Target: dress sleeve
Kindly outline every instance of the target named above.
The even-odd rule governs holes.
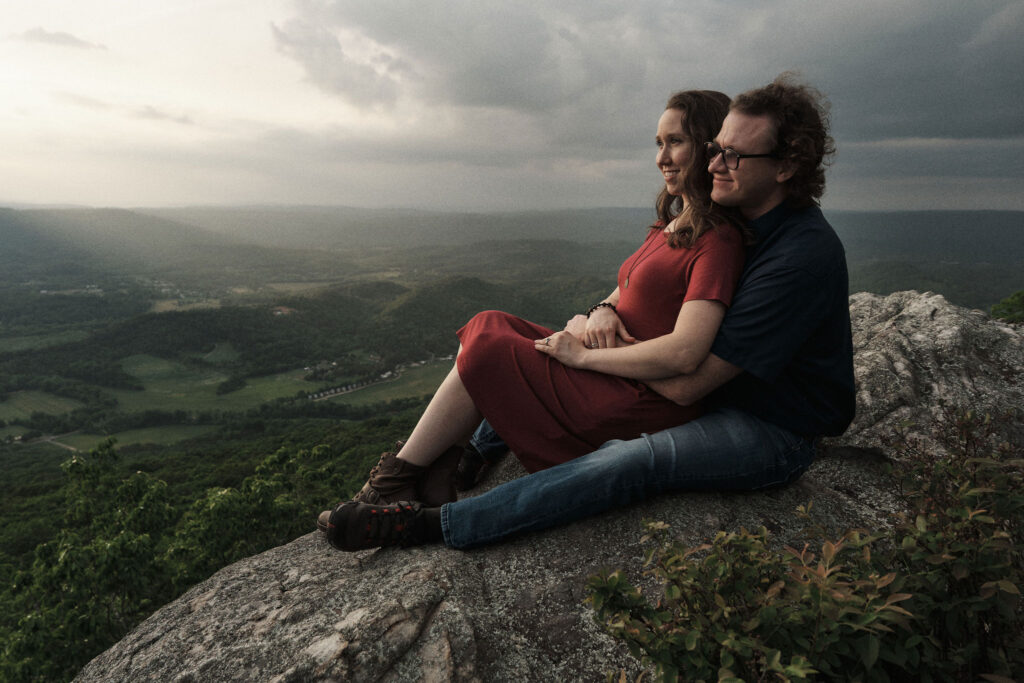
[[[728,225],[721,225],[701,235],[693,248],[696,252],[687,269],[688,282],[684,301],[699,300],[710,300],[719,301],[727,306],[731,305],[733,296],[744,264],[745,253],[741,235],[737,229]]]

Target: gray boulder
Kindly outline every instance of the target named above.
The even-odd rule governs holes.
[[[783,489],[755,494],[674,494],[482,549],[461,552],[437,546],[336,553],[315,533],[225,568],[152,615],[124,639],[86,665],[75,681],[532,681],[603,680],[606,672],[624,670],[632,681],[639,669],[622,646],[601,632],[583,601],[585,578],[602,567],[623,567],[641,581],[643,519],[665,520],[684,541],[696,545],[722,529],[768,527],[778,539],[797,542],[801,524],[792,511],[811,500],[819,522],[834,529],[885,524],[897,503],[873,453],[884,455],[887,441],[897,429],[925,436],[942,403],[994,411],[1024,405],[1024,336],[1020,328],[994,322],[983,313],[954,307],[938,295],[903,292],[884,297],[858,293],[849,299],[855,332],[858,416],[845,437],[830,440],[818,462],[796,483]],[[516,461],[508,457],[481,488],[523,475]]]

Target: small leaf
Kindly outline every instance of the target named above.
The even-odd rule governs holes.
[[[890,595],[886,601],[885,605],[888,606],[900,601],[908,599],[912,597],[912,594],[908,593],[898,593]]]
[[[836,552],[836,547],[832,542],[826,541],[822,547],[822,555],[823,559],[826,563],[830,563],[834,557]]]
[[[874,636],[869,636],[867,639],[867,646],[865,651],[862,655],[862,660],[864,663],[866,669],[870,670],[874,665],[879,655],[880,643],[878,638]]]

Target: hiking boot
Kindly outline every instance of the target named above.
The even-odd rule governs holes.
[[[484,458],[471,444],[463,449],[457,468],[455,478],[457,491],[466,491],[475,487],[480,481],[489,464]]]
[[[419,481],[417,495],[414,499],[422,502],[425,507],[438,507],[446,503],[457,500],[456,472],[463,454],[463,449],[459,446],[452,446],[427,467],[425,472]]]
[[[384,505],[377,505],[353,501],[349,501],[340,505],[331,512],[327,521],[326,536],[331,545],[340,550],[351,551],[380,547],[418,545],[438,540],[437,534],[431,534],[422,505],[417,502],[401,501]]]
[[[385,504],[402,500],[409,501],[419,499],[418,483],[420,479],[426,472],[427,468],[409,463],[397,457],[397,452],[384,452],[377,463],[371,470],[369,478],[360,491],[353,497],[353,501],[375,504]],[[404,442],[396,442],[396,451],[400,451]]]
[[[316,523],[318,531],[325,533],[328,531],[329,525],[330,515],[332,514],[332,510],[325,510],[320,513],[317,519],[317,523]]]

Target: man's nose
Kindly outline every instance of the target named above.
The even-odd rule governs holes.
[[[721,151],[708,161],[708,173],[713,173],[728,170],[724,162],[724,152]]]

